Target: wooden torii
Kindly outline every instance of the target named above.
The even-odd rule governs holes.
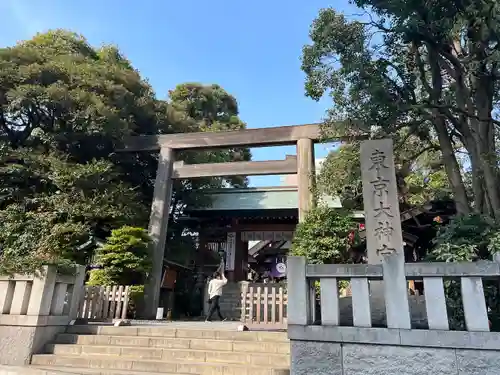
[[[201,177],[266,175],[277,174],[297,174],[299,222],[303,220],[306,213],[313,204],[312,186],[315,166],[314,155],[314,143],[320,139],[320,124],[299,125],[241,130],[240,131],[183,133],[167,135],[129,137],[124,143],[124,151],[160,151],[158,167],[156,177],[148,231],[152,239],[153,268],[145,287],[145,305],[143,317],[149,319],[155,317],[159,302],[162,272],[173,183],[173,179],[179,179]],[[213,163],[190,165],[180,161],[174,162],[176,152],[183,150],[201,150],[236,147],[253,147],[282,146],[285,145],[297,145],[297,157],[287,156],[285,160],[220,163]]]

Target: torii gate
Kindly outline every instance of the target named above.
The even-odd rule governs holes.
[[[153,268],[145,287],[145,305],[143,318],[153,318],[158,307],[168,222],[172,192],[173,179],[180,179],[198,177],[266,175],[283,174],[297,174],[299,222],[303,220],[306,213],[313,204],[312,186],[314,174],[314,143],[320,139],[320,124],[301,125],[219,132],[182,133],[152,136],[134,136],[125,140],[123,151],[160,151],[158,167],[156,177],[148,231],[153,241]],[[201,150],[236,147],[258,147],[292,145],[297,145],[297,158],[288,157],[284,160],[197,164],[188,166],[181,161],[174,162],[176,151],[185,150]]]

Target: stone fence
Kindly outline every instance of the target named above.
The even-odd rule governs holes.
[[[482,280],[489,278],[498,279],[500,275],[500,264],[496,262],[482,261],[474,263],[424,263],[404,264],[406,280],[424,280],[424,296],[408,296],[407,302],[401,302],[401,294],[393,292],[401,287],[396,280],[401,280],[391,269],[389,260],[382,265],[308,265],[303,257],[288,257],[288,334],[291,341],[291,374],[322,374],[345,375],[391,374],[406,375],[429,374],[479,374],[484,375],[500,373],[500,333],[490,331],[487,309]],[[460,280],[466,331],[450,331],[443,278]],[[347,280],[351,282],[352,298],[348,309],[343,309],[338,293],[338,280]],[[315,281],[320,281],[320,314],[317,311]],[[373,309],[383,311],[384,319],[374,323]],[[346,313],[352,313],[351,326],[344,325]],[[321,315],[319,321],[314,318]]]
[[[45,344],[53,339],[55,335],[63,331],[72,320],[76,319],[85,276],[85,267],[79,267],[75,276],[59,275],[54,267],[48,265],[38,276],[22,275],[16,275],[12,277],[0,276],[0,364],[15,365],[29,364],[32,354],[40,352]]]

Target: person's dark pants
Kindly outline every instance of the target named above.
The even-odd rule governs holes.
[[[215,296],[210,299],[210,306],[208,315],[207,320],[211,320],[214,313],[217,312],[218,316],[221,321],[224,320],[224,319],[220,311],[220,296]]]

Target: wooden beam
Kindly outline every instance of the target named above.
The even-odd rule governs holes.
[[[259,224],[245,223],[243,224],[239,224],[227,229],[228,231],[245,232],[262,232],[266,231],[277,232],[289,231],[294,232],[296,228],[296,224],[285,224],[281,223]]]
[[[261,161],[238,162],[218,163],[188,164],[184,164],[184,162],[180,161],[174,163],[174,170],[173,179],[179,179],[208,177],[237,176],[270,175],[293,174],[297,174],[297,158],[293,155],[287,155],[285,160]]]
[[[120,151],[151,151],[158,150],[162,147],[168,147],[176,150],[199,149],[204,149],[238,147],[247,147],[270,146],[293,145],[300,139],[311,139],[316,141],[320,139],[320,124],[307,124],[303,125],[299,125],[275,127],[219,132],[178,133],[174,134],[153,136],[135,136],[126,138],[124,142],[124,148]]]

